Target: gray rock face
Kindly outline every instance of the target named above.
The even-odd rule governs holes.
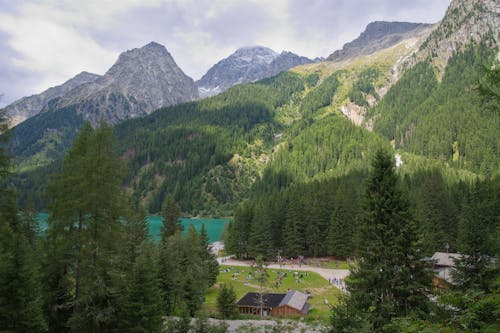
[[[313,62],[309,59],[289,52],[283,52],[279,54],[268,48],[259,46],[241,48],[226,58],[220,61],[211,68],[197,83],[199,91],[200,97],[207,97],[215,95],[237,84],[257,81],[264,78],[273,76],[283,71],[299,65]]]
[[[107,71],[105,75],[92,82],[78,86],[62,97],[52,101],[43,110],[54,110],[66,108],[73,108],[86,119],[95,125],[102,117],[112,124],[128,119],[146,115],[159,108],[193,100],[198,98],[198,92],[192,79],[183,73],[165,47],[152,41],[144,47],[127,51],[121,54],[115,64]]]
[[[449,59],[453,54],[472,42],[479,43],[483,42],[493,49],[500,47],[500,4],[498,0],[453,0],[447,10],[445,15],[421,46],[419,51],[415,55],[407,60],[403,65],[404,68],[409,68],[420,61],[429,58],[438,59],[435,63],[443,70]],[[500,53],[498,53],[496,58],[500,59]]]
[[[422,31],[430,29],[433,25],[420,23],[394,22],[377,21],[369,24],[359,37],[348,43],[344,44],[343,48],[332,53],[327,59],[329,61],[341,61],[371,54],[377,51],[393,46],[403,40],[422,33]]]
[[[10,126],[14,126],[29,118],[34,116],[39,113],[50,100],[63,96],[73,89],[84,84],[96,81],[96,80],[102,76],[86,72],[81,72],[81,73],[72,78],[61,85],[54,87],[52,87],[39,94],[22,98],[5,107],[6,114],[10,121]]]

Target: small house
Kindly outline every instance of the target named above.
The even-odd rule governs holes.
[[[433,270],[436,277],[449,283],[454,284],[453,278],[451,273],[454,267],[454,260],[462,258],[462,255],[458,253],[453,253],[435,252],[431,258],[431,260],[433,263]]]
[[[303,293],[292,290],[285,293],[267,293],[263,295],[262,302],[263,300],[262,308],[264,316],[295,315],[304,315],[308,313],[311,307],[307,300],[309,296]],[[237,302],[240,314],[260,315],[261,306],[259,293],[249,292]]]

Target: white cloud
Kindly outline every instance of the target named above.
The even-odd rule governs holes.
[[[85,70],[102,74],[113,64],[119,53],[127,49],[141,46],[152,40],[164,44],[184,71],[195,79],[199,78],[209,67],[241,46],[259,44],[278,51],[286,50],[310,57],[326,56],[359,34],[366,24],[373,20],[392,20],[435,21],[443,15],[449,0],[415,0],[411,3],[397,0],[163,0],[58,0],[51,0],[15,2],[0,0],[0,71],[9,72],[9,79],[0,77],[0,92],[4,93],[6,102],[59,84],[81,71]],[[15,70],[22,74],[17,75],[19,82],[13,84],[7,80],[16,79]]]

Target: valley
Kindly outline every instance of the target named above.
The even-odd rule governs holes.
[[[494,0],[452,0],[442,19],[435,24],[379,21],[369,22],[359,36],[324,58],[310,58],[287,51],[277,52],[265,46],[244,46],[218,61],[196,81],[187,75],[164,45],[154,42],[122,52],[112,66],[102,75],[83,72],[57,86],[13,102],[2,110],[0,161],[0,332],[109,332],[113,331],[188,332],[190,325],[209,325],[199,331],[218,332],[209,322],[260,319],[282,305],[283,317],[298,331],[301,324],[336,332],[495,332],[500,327],[495,315],[499,310],[498,266],[500,233],[500,9]],[[440,279],[441,266],[430,258],[437,253],[447,258],[453,279]],[[31,313],[22,329],[3,323],[22,322],[23,313]],[[250,292],[255,294],[248,304],[237,303]],[[312,309],[299,302],[303,292]],[[272,293],[284,298],[272,306]],[[209,250],[214,241],[219,248],[216,254]],[[272,325],[253,331],[272,331]]]

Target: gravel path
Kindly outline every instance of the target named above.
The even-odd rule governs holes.
[[[295,271],[309,271],[317,273],[324,278],[329,281],[335,279],[340,280],[344,280],[349,274],[349,270],[345,269],[330,269],[307,265],[301,264],[303,265],[291,264],[285,264],[281,265],[277,264],[269,264],[266,268],[275,269],[287,269]],[[219,264],[233,266],[251,266],[253,262],[251,261],[245,261],[237,260],[229,258],[218,258]],[[339,284],[339,285],[336,284],[337,287],[342,290],[343,286]]]

